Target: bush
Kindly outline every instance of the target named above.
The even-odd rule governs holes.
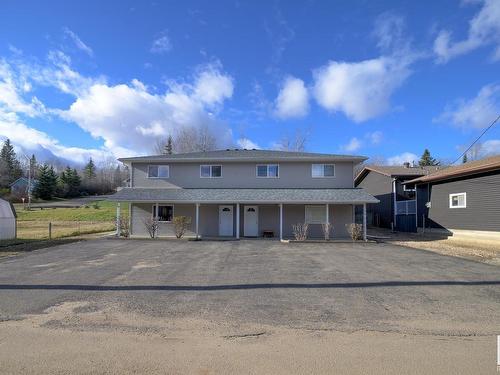
[[[159,221],[153,218],[148,218],[143,221],[146,228],[151,238],[156,238],[159,226]]]
[[[191,223],[191,218],[186,216],[175,216],[173,219],[174,228],[176,237],[178,238],[182,238],[182,237],[185,233],[187,231],[188,227]]]
[[[357,224],[354,223],[350,224],[346,224],[347,231],[348,231],[353,241],[360,240],[363,238],[363,228],[361,224]]]
[[[327,242],[330,238],[330,234],[333,227],[331,223],[324,223],[323,225],[322,223],[322,228],[324,236],[324,238]]]
[[[119,220],[119,233],[120,237],[124,237],[127,238],[130,236],[129,225],[129,219],[130,218],[121,216]]]
[[[308,224],[304,223],[297,223],[292,226],[293,228],[293,233],[295,240],[300,241],[304,241],[307,239],[308,229]]]
[[[94,202],[92,205],[93,208],[95,209],[99,209],[100,207],[98,202]]]

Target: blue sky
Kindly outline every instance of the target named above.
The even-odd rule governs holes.
[[[395,1],[213,1],[152,2],[142,1],[29,2],[5,1],[0,6],[2,17],[0,28],[0,138],[10,137],[21,152],[34,152],[42,158],[56,157],[80,163],[90,156],[99,159],[151,153],[155,142],[186,127],[207,127],[216,133],[223,146],[276,148],[284,136],[292,137],[298,132],[308,134],[307,151],[364,154],[386,164],[415,160],[427,146],[435,157],[452,161],[500,112],[500,0],[445,1],[437,2]],[[500,152],[500,126],[496,126],[482,139],[481,156]]]

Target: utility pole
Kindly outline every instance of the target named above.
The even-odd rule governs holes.
[[[23,154],[23,155],[28,161],[28,186],[27,190],[28,194],[28,210],[32,209],[31,208],[31,168],[32,170],[31,159],[27,155]]]

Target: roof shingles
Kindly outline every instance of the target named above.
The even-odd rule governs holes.
[[[156,202],[154,201],[201,203],[207,202],[218,203],[324,203],[350,204],[378,203],[379,201],[362,189],[355,188],[343,189],[179,189],[175,188],[167,189],[143,188],[124,188],[109,198],[109,200],[127,202]]]

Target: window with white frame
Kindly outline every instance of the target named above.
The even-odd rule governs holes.
[[[407,192],[414,192],[416,191],[416,187],[415,184],[403,184],[403,190]]]
[[[152,212],[153,210],[153,217],[157,219],[160,222],[171,222],[173,218],[173,205],[153,205]]]
[[[452,208],[466,208],[466,194],[465,192],[463,193],[458,193],[450,194],[449,197],[449,207]]]
[[[306,205],[305,208],[305,223],[310,224],[322,224],[326,223],[327,219],[326,218],[326,206],[322,205]]]
[[[222,166],[220,165],[201,165],[200,168],[200,177],[203,178],[218,178],[222,177]]]
[[[148,178],[169,178],[169,166],[167,165],[149,165],[148,168]]]
[[[335,165],[333,164],[312,164],[312,177],[315,178],[330,177],[334,177],[335,175]]]
[[[266,164],[262,165],[257,165],[256,168],[256,173],[257,177],[272,178],[278,178],[279,176],[279,165],[275,164]]]

